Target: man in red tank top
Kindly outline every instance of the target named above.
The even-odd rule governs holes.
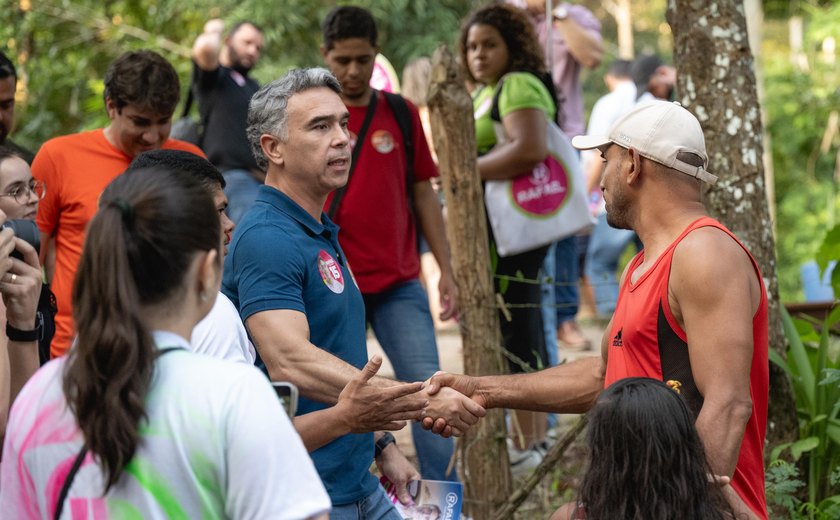
[[[682,394],[696,418],[695,423],[714,474],[731,477],[730,501],[736,511],[767,519],[764,485],[763,449],[768,399],[768,317],[767,298],[759,268],[746,248],[723,225],[708,216],[701,197],[702,182],[714,183],[717,178],[705,170],[708,161],[702,129],[696,118],[677,103],[654,101],[642,103],[616,122],[607,137],[579,136],[572,141],[578,149],[598,149],[606,163],[601,184],[607,211],[607,221],[612,227],[635,230],[645,247],[629,264],[622,276],[617,308],[602,341],[602,356],[583,359],[530,374],[476,377],[446,374],[433,377],[431,386],[452,386],[489,408],[520,408],[543,411],[580,412],[587,410],[601,390],[620,378],[639,376],[660,379]],[[437,431],[445,425],[427,420],[424,425]]]

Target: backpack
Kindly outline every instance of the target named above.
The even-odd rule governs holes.
[[[394,115],[403,138],[403,142],[406,158],[406,182],[407,198],[411,213],[415,214],[412,187],[414,183],[414,160],[415,154],[413,141],[414,137],[411,114],[406,101],[402,96],[382,90],[382,92]],[[353,151],[351,166],[347,183],[336,191],[327,212],[329,217],[333,218],[343,198],[358,159],[362,146],[356,146]],[[367,130],[375,110],[376,103],[372,101],[368,108],[364,121],[357,136],[357,144],[361,144],[366,136]],[[376,95],[371,98],[376,100]]]

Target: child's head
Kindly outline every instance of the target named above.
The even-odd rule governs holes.
[[[587,439],[590,451],[590,463],[580,489],[580,500],[589,518],[638,518],[655,519],[678,518],[723,518],[719,508],[723,503],[719,491],[712,489],[709,483],[709,470],[702,443],[694,425],[694,419],[679,394],[660,381],[646,378],[629,378],[615,382],[601,394],[590,415]]]

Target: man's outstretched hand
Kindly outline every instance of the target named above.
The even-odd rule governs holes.
[[[386,387],[371,384],[370,380],[375,376],[382,364],[382,356],[374,355],[356,377],[351,380],[340,394],[336,406],[345,420],[350,432],[357,433],[384,430],[398,430],[405,426],[405,421],[420,420],[424,415],[424,409],[429,403],[420,383],[401,383]]]
[[[449,394],[453,389],[461,394],[461,399],[470,398],[462,403],[469,404],[479,407],[482,413],[473,419],[468,416],[458,418],[462,420],[449,420],[449,417],[433,413],[427,413],[427,417],[423,418],[422,423],[423,428],[444,437],[459,436],[486,414],[487,398],[478,391],[478,379],[471,376],[438,372],[427,382],[426,391],[430,397],[440,393]]]

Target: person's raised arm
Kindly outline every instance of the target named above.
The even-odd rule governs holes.
[[[12,230],[8,228],[0,231],[0,258],[6,259],[0,263],[0,292],[2,296],[4,313],[0,320],[0,326],[5,331],[6,323],[22,331],[35,330],[37,305],[41,284],[41,274],[35,249],[22,240],[15,238]],[[37,341],[21,341],[4,338],[0,343],[0,440],[4,437],[9,408],[22,387],[39,366]],[[23,253],[25,262],[8,256],[14,247]]]
[[[38,254],[33,247],[22,239],[14,238],[15,247],[23,256],[23,260],[12,258],[12,266],[0,280],[0,291],[5,309],[5,316],[0,325],[5,330],[6,324],[20,331],[34,331],[37,326],[37,311],[42,285],[42,277],[38,259]],[[37,338],[30,341],[14,340],[10,338],[8,342],[8,352],[11,374],[11,391],[10,400],[13,401],[24,385],[40,366]]]
[[[584,67],[592,69],[596,67],[600,64],[604,50],[601,36],[599,31],[586,27],[576,20],[574,14],[570,13],[561,19],[553,17],[555,27],[562,32],[565,41],[569,51],[573,58]]]
[[[205,23],[203,33],[197,37],[192,48],[191,55],[192,59],[201,70],[209,72],[215,70],[219,67],[219,54],[221,49],[223,35],[225,27],[223,21],[219,19],[212,19]]]
[[[722,231],[715,228],[701,228],[689,234],[677,247],[674,253],[669,285],[669,301],[675,317],[685,329],[693,378],[704,401],[695,423],[714,474],[732,477],[735,470],[746,425],[752,412],[750,392],[750,371],[753,352],[753,318],[760,302],[761,292],[757,275],[748,256],[741,247]]]

